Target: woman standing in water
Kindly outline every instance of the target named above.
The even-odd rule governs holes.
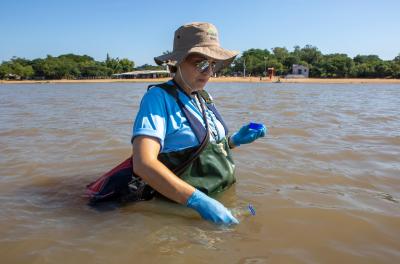
[[[226,126],[214,105],[211,98],[204,89],[211,75],[223,67],[227,66],[231,63],[238,53],[220,48],[217,30],[214,25],[207,23],[192,23],[181,26],[175,33],[173,51],[174,52],[154,58],[158,65],[167,64],[174,74],[174,78],[166,83],[153,86],[144,96],[134,123],[132,139],[134,173],[159,193],[176,202],[187,206],[195,210],[205,219],[220,224],[237,224],[238,220],[220,203],[207,195],[226,190],[235,182],[234,171],[234,164],[229,150],[239,145],[250,143],[265,135],[266,129],[264,125],[256,129],[252,129],[247,124],[231,136],[228,135]],[[196,157],[177,172],[177,168],[194,155]]]

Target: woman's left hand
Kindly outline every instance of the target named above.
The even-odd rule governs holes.
[[[231,137],[231,141],[233,145],[238,146],[242,144],[247,144],[252,142],[261,137],[264,137],[268,130],[265,126],[265,125],[262,124],[262,128],[258,129],[254,129],[250,128],[250,124],[243,126],[238,132],[234,133]]]

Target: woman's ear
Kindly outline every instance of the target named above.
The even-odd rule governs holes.
[[[169,68],[170,73],[176,73],[177,71],[177,67],[176,66],[168,65],[168,70]]]

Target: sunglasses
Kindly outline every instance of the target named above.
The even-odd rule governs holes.
[[[210,71],[211,68],[211,74],[215,73],[216,67],[216,62],[207,60],[206,59],[194,64],[196,65],[196,69],[201,73],[204,73]]]

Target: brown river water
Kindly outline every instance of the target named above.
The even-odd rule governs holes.
[[[130,139],[132,122],[147,84],[127,83],[104,83],[100,84],[48,84],[0,85],[0,263],[259,263],[400,263],[400,85],[356,84],[269,84],[209,83],[208,88],[232,132],[251,121],[266,123],[270,134],[255,143],[234,149],[237,183],[217,198],[239,218],[241,224],[231,227],[216,226],[203,220],[193,210],[160,199],[123,205],[108,204],[95,208],[88,206],[84,193],[84,186],[129,156],[131,151]],[[257,212],[253,217],[246,208],[251,203]]]

